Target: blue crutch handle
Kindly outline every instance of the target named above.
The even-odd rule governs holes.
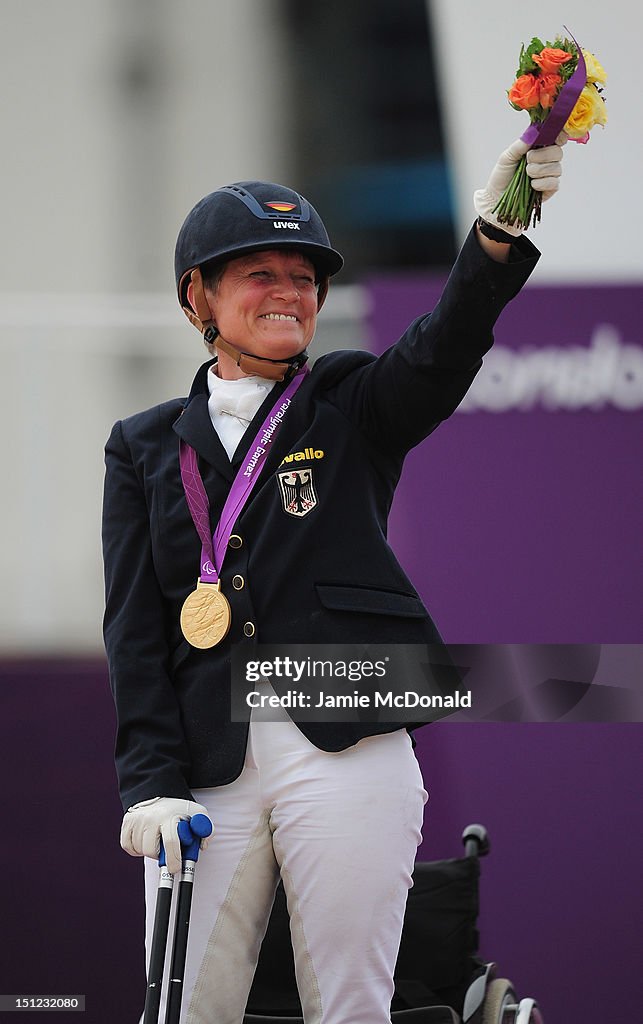
[[[197,813],[188,821],[184,819],[179,821],[177,829],[182,848],[182,861],[189,860],[197,862],[200,848],[200,840],[211,835],[213,828],[211,820],[205,814]],[[159,867],[166,867],[166,859],[164,846],[161,839],[160,846]]]
[[[183,820],[179,822],[178,829],[179,838],[183,847],[182,854],[182,859],[197,862],[200,848],[200,842],[202,838],[206,838],[211,835],[213,828],[211,820],[205,815],[201,813],[197,813],[188,821]]]

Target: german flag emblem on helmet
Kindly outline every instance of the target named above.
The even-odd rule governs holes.
[[[296,204],[284,202],[275,201],[273,202],[266,202],[264,205],[271,209],[284,214],[289,213],[296,209]]]

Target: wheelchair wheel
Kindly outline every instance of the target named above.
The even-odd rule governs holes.
[[[515,1016],[518,1006],[518,1000],[512,982],[507,979],[500,978],[492,981],[487,988],[482,1009],[482,1024],[515,1024]]]
[[[525,998],[520,1001],[517,1012],[515,1024],[544,1024],[543,1018],[537,1003],[533,998]]]

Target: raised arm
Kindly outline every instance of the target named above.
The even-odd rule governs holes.
[[[493,328],[504,306],[518,293],[535,267],[540,253],[519,229],[498,223],[492,211],[527,147],[519,140],[501,155],[484,189],[475,192],[474,203],[479,217],[460,251],[436,309],[414,321],[396,344],[377,359],[357,369],[335,388],[335,401],[376,445],[403,452],[417,444],[458,407],[480,368],[483,357],[493,343]],[[557,189],[561,171],[562,148],[558,145],[539,150],[530,173],[533,185],[548,199]]]

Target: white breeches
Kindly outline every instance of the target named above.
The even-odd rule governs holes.
[[[193,791],[195,800],[205,805],[214,824],[214,836],[196,868],[181,1019],[182,1024],[240,1024],[280,875],[287,895],[297,982],[306,1024],[389,1024],[392,979],[427,795],[408,734],[404,730],[365,739],[345,751],[330,754],[314,747],[289,719],[277,722],[252,721],[244,769],[238,779],[226,786]],[[157,863],[148,859],[146,863],[147,946],[149,954],[158,879]]]

